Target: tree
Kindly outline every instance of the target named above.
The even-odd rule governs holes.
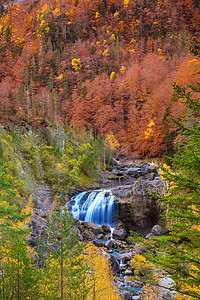
[[[97,300],[95,299],[102,300],[106,299],[113,300],[122,300],[118,289],[114,282],[110,268],[108,256],[104,255],[101,250],[94,246],[93,244],[89,243],[87,246],[85,253],[85,260],[87,263],[89,268],[86,279],[86,283],[90,288],[88,295],[88,300]]]
[[[166,242],[163,255],[155,260],[170,274],[171,274],[177,285],[176,288],[180,293],[191,296],[195,299],[200,299],[200,293],[199,289],[200,283],[200,265],[199,261],[200,255],[200,202],[199,198],[200,190],[200,127],[199,123],[200,105],[200,98],[198,98],[200,91],[200,83],[198,82],[194,85],[190,85],[183,87],[177,84],[173,84],[174,94],[174,100],[182,102],[188,109],[188,115],[182,123],[177,120],[173,119],[177,129],[180,133],[182,137],[182,143],[178,149],[178,153],[170,160],[175,171],[174,173],[169,167],[165,167],[162,172],[165,179],[169,181],[170,185],[169,193],[162,200],[165,204],[167,214],[165,216],[168,222],[170,231],[168,237],[161,238]],[[200,57],[200,50],[197,55]]]
[[[79,300],[84,300],[88,292],[88,287],[85,286],[85,279],[87,267],[83,262],[83,258],[81,255],[83,251],[84,245],[78,242],[78,232],[75,226],[75,221],[70,214],[65,209],[62,213],[62,209],[54,209],[51,216],[48,220],[44,235],[44,240],[41,244],[41,249],[43,250],[42,259],[41,278],[40,283],[44,299],[52,299],[52,298],[64,300],[64,299]]]
[[[0,295],[4,300],[15,299],[20,300],[30,296],[33,299],[40,299],[39,294],[39,283],[38,273],[33,263],[31,252],[32,252],[27,242],[27,237],[30,231],[26,225],[28,221],[26,211],[19,213],[14,206],[10,206],[7,202],[10,196],[15,197],[14,189],[6,174],[2,172],[0,179],[0,235],[1,239],[0,248]]]

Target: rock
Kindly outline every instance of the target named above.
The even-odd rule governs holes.
[[[35,248],[37,245],[37,240],[33,238],[32,238],[28,240],[28,245],[31,247]]]
[[[125,228],[125,224],[121,223],[123,222],[118,221],[115,225],[113,233],[113,237],[114,239],[125,240],[128,235],[128,234]]]
[[[97,239],[101,239],[105,237],[104,236],[103,234],[99,234],[95,237],[97,237]]]
[[[123,300],[131,300],[132,298],[132,294],[130,292],[126,291],[123,293]]]
[[[95,236],[96,235],[103,234],[103,229],[99,226],[98,225],[91,222],[84,222],[86,227],[87,227],[88,230],[93,232]]]
[[[150,233],[148,234],[147,234],[145,238],[148,239],[149,239],[155,236],[161,236],[163,233],[163,228],[159,225],[154,225],[152,228]]]
[[[109,249],[114,247],[114,241],[110,240],[109,240],[105,242],[105,247]]]
[[[155,236],[161,236],[163,233],[163,228],[159,225],[154,225],[152,228],[151,233]]]
[[[107,250],[107,253],[113,253],[113,251],[114,250],[111,249]]]
[[[111,270],[112,270],[114,274],[120,273],[120,269],[119,264],[116,258],[112,255],[110,255],[109,260],[111,264]]]
[[[159,285],[163,286],[162,287],[162,288],[160,287],[158,288],[159,292],[159,296],[163,298],[160,299],[167,300],[174,300],[176,297],[177,292],[176,291],[172,291],[167,288],[174,288],[172,287],[175,286],[175,283],[173,279],[168,276],[165,277],[160,279],[159,281]],[[165,286],[166,288],[164,288]]]
[[[124,277],[124,278],[127,284],[132,287],[137,289],[141,289],[143,287],[143,283],[136,280],[132,279],[132,275],[131,277],[127,276]]]
[[[47,214],[46,210],[43,210],[40,214],[41,217],[43,218],[47,218]]]
[[[110,233],[111,231],[110,227],[106,224],[103,224],[101,227],[104,232],[106,233]]]
[[[145,236],[145,239],[149,239],[153,237],[154,236],[151,232]]]
[[[124,273],[124,275],[129,276],[129,275],[133,275],[134,273],[132,270],[128,269],[126,269]]]
[[[163,212],[163,210],[159,200],[155,197],[152,196],[152,192],[162,195],[164,188],[163,182],[160,180],[149,180],[139,180],[135,181],[133,185],[125,185],[114,188],[112,190],[118,204],[118,219],[122,221],[128,228],[135,231],[144,232],[150,229],[156,224],[163,224],[160,216]]]
[[[100,240],[95,238],[93,242],[94,245],[98,247],[104,247],[104,243],[105,244],[102,240],[101,242]]]
[[[137,177],[141,176],[142,173],[140,168],[134,167],[130,167],[126,172],[126,174],[130,176]]]
[[[119,255],[120,259],[125,260],[131,260],[135,253],[131,252],[126,252],[128,253],[123,253]]]
[[[95,239],[95,236],[93,232],[88,232],[90,231],[86,230],[82,232],[82,235],[83,239],[90,241]]]

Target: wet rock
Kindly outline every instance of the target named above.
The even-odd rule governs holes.
[[[100,240],[95,238],[93,242],[94,245],[98,247],[104,247],[104,243],[105,244],[102,240],[101,242]]]
[[[97,237],[97,239],[103,239],[104,237],[104,235],[102,234],[98,234]]]
[[[106,224],[103,224],[101,227],[104,232],[106,233],[110,233],[111,231],[110,227]]]
[[[105,247],[109,249],[113,248],[114,246],[114,241],[113,240],[109,240],[105,242]]]
[[[164,188],[163,184],[161,180],[147,180],[141,180],[135,181],[135,183],[131,185],[124,185],[111,189],[117,201],[118,205],[118,217],[122,222],[126,224],[128,228],[136,231],[143,232],[147,232],[156,224],[163,224],[160,216],[163,212],[163,210],[159,200],[155,197],[152,196],[152,192],[162,195]]]
[[[119,263],[116,258],[112,255],[110,255],[109,260],[111,264],[111,270],[112,270],[114,274],[120,273],[120,270]]]
[[[124,277],[124,278],[127,284],[132,287],[135,288],[139,289],[143,287],[143,283],[139,281],[132,279],[132,275],[131,277],[127,276]]]
[[[136,253],[130,252],[126,252],[128,253],[124,253],[120,254],[120,259],[127,260],[131,260],[132,258],[135,254]]]

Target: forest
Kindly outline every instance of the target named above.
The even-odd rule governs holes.
[[[1,0],[0,5],[0,298],[4,300],[48,300],[53,299],[66,300],[95,300],[156,299],[185,300],[200,299],[200,228],[199,182],[200,170],[199,115],[200,109],[200,0]],[[94,187],[105,188],[98,182],[105,176],[116,179],[118,187],[127,176],[117,177],[123,164],[120,159],[134,161],[132,172],[139,172],[133,184],[143,181],[142,171],[147,172],[146,159],[158,159],[160,166],[153,167],[151,175],[144,175],[144,179],[155,183],[157,173],[165,188],[164,193],[159,195],[152,192],[152,197],[160,201],[162,209],[160,213],[165,219],[165,234],[148,238],[128,229],[129,239],[115,242],[122,250],[122,254],[133,251],[127,270],[132,271],[130,277],[143,286],[130,295],[122,291],[120,282],[121,270],[115,273],[108,251],[103,247],[95,246],[96,236],[92,239],[89,227],[82,225],[63,207],[76,194],[90,190]],[[174,285],[166,289],[176,292],[166,299],[160,292],[163,287],[159,280],[164,274],[173,279]],[[129,201],[127,194],[124,202]]]
[[[112,0],[86,1],[55,0],[43,1],[24,1],[19,2],[5,1],[1,4],[0,35],[1,58],[0,79],[1,100],[0,117],[1,123],[38,122],[52,124],[67,124],[71,127],[84,128],[92,127],[95,135],[105,136],[111,133],[119,141],[121,153],[127,155],[135,153],[141,157],[159,157],[175,151],[178,133],[167,123],[166,118],[169,115],[180,120],[185,117],[186,111],[184,107],[172,101],[173,90],[170,84],[177,83],[183,85],[187,83],[192,84],[200,79],[196,72],[199,67],[199,60],[188,53],[189,47],[193,47],[193,42],[199,38],[199,26],[200,20],[199,1],[191,0],[180,1],[166,0],[156,1],[152,0],[116,1]]]

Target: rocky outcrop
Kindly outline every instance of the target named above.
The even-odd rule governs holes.
[[[136,163],[131,164],[121,163],[115,160],[114,165],[103,172],[99,177],[95,184],[94,188],[111,188],[112,192],[114,195],[118,204],[118,214],[117,219],[121,221],[126,225],[128,229],[134,230],[145,235],[150,232],[151,228],[156,224],[164,226],[164,221],[159,217],[163,212],[160,202],[157,197],[152,195],[152,193],[162,195],[165,189],[164,184],[160,178],[157,165],[145,163],[136,164]]]
[[[156,180],[140,180],[135,181],[132,185],[119,186],[112,189],[112,191],[116,198],[119,206],[118,211],[118,219],[122,221],[130,229],[135,230],[140,229],[145,231],[151,231],[149,229],[156,224],[162,224],[163,222],[160,217],[162,210],[160,202],[155,196],[151,196],[153,192],[159,194],[159,195],[163,194],[164,188],[162,181],[158,179]]]
[[[143,163],[138,164],[134,163],[132,164],[120,163],[115,160],[113,166],[108,168],[101,173],[100,173],[98,178],[97,179],[97,180],[93,186],[94,189],[100,187],[104,188],[116,186],[121,185],[131,185],[135,183],[135,181],[140,180],[138,179],[147,180],[151,180],[158,179],[159,181],[159,174],[157,168],[157,166],[153,164]]]

